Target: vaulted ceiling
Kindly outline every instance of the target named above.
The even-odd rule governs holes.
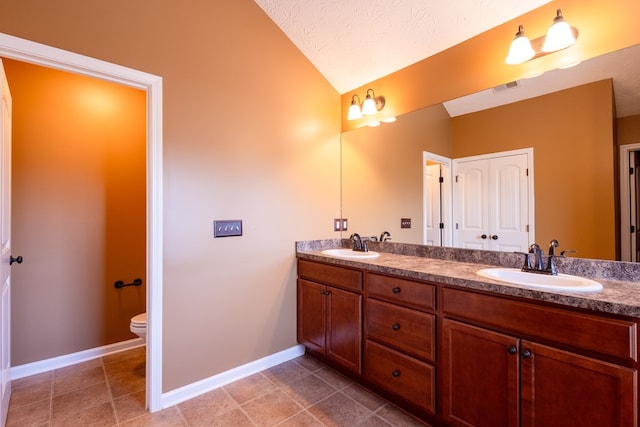
[[[329,0],[254,0],[337,90],[341,94],[396,71],[453,46],[549,2],[549,0]]]

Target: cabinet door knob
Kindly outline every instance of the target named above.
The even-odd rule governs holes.
[[[395,294],[400,293],[400,288],[398,287],[394,287],[392,290],[393,293]]]
[[[525,349],[521,351],[521,356],[524,358],[530,358],[532,354],[530,350]]]
[[[397,323],[396,323],[392,325],[392,329],[395,331],[399,330],[400,329],[400,325]]]
[[[486,234],[482,234],[481,237],[483,239],[487,239],[488,236]]]
[[[395,379],[396,378],[400,376],[400,371],[396,369],[397,370],[392,371],[392,375]]]
[[[509,346],[508,346],[507,350],[509,354],[516,354],[517,352],[517,347],[513,345]]]
[[[499,237],[496,235],[491,235],[491,239],[496,240],[498,240]]]

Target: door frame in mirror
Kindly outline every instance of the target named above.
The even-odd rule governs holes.
[[[444,225],[441,246],[451,247],[453,243],[452,212],[452,186],[451,182],[452,178],[452,159],[425,151],[423,151],[423,222],[423,244],[427,245],[427,223],[429,198],[427,194],[428,190],[427,183],[427,163],[432,162],[441,164],[444,167],[441,175],[444,178],[441,187],[441,220]]]
[[[634,144],[626,144],[620,146],[620,243],[621,247],[620,256],[620,261],[640,261],[638,260],[633,260],[632,253],[632,243],[631,234],[624,231],[630,230],[632,223],[629,215],[631,207],[629,197],[630,193],[629,176],[630,165],[629,160],[629,153],[633,151],[640,151],[640,143]],[[636,228],[635,233],[640,232],[638,229],[638,224],[635,224]]]

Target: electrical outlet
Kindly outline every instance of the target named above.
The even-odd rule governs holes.
[[[334,231],[347,231],[348,227],[348,219],[344,218],[337,218],[335,219],[334,220]]]
[[[407,229],[411,228],[411,218],[401,218],[401,224],[400,228],[403,229]]]
[[[221,237],[242,236],[242,220],[215,220],[214,223],[214,238]]]

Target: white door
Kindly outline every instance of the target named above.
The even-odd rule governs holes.
[[[0,165],[1,169],[0,174],[0,295],[1,299],[0,310],[0,384],[1,427],[5,425],[11,392],[10,373],[10,275],[11,242],[10,238],[11,214],[11,109],[12,103],[8,85],[2,62],[0,59],[0,92],[2,103],[2,114],[0,120]]]
[[[456,180],[455,187],[456,215],[455,246],[463,248],[508,251],[526,251],[532,240],[532,193],[529,172],[530,161],[528,153],[497,153],[492,155],[465,159],[457,159],[454,164]]]
[[[442,236],[443,230],[439,227],[442,220],[442,209],[441,174],[441,164],[431,164],[426,166],[425,175],[425,222],[426,232],[425,245],[442,246]]]
[[[455,179],[454,188],[456,193],[454,198],[456,203],[455,215],[454,246],[471,249],[489,249],[489,177],[489,160],[460,161],[454,160],[454,169]]]

